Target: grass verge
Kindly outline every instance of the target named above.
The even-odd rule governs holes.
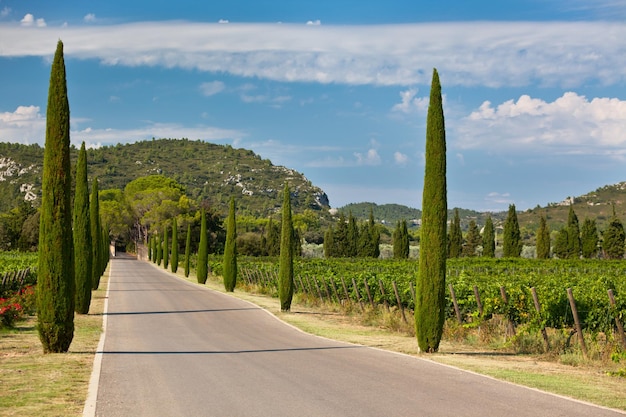
[[[75,315],[75,334],[68,353],[58,354],[44,354],[36,329],[36,316],[29,317],[24,321],[20,321],[14,329],[0,331],[0,408],[0,416],[34,416],[43,417],[76,416],[82,415],[95,354],[102,328],[102,315],[108,280],[108,269],[101,280],[99,289],[92,292],[92,300],[89,315]]]

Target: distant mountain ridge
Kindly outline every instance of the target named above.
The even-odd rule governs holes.
[[[544,215],[551,230],[557,230],[566,225],[571,204],[581,224],[585,218],[595,219],[599,229],[603,230],[605,226],[612,217],[614,208],[616,216],[626,222],[626,181],[615,184],[602,186],[593,191],[578,197],[568,197],[557,203],[550,203],[544,207],[538,206],[532,209],[518,212],[518,219],[520,227],[534,230],[538,229],[540,216]],[[367,220],[371,208],[376,220],[389,226],[394,227],[397,221],[404,220],[411,222],[421,219],[421,210],[397,204],[379,204],[368,202],[348,204],[337,209],[347,215],[351,212],[356,219]],[[483,226],[488,215],[492,218],[495,225],[503,225],[507,215],[507,211],[491,212],[479,212],[458,207],[462,230],[467,230],[470,221],[474,220],[479,226]],[[454,208],[449,208],[448,217],[450,220],[454,214]]]
[[[277,213],[282,202],[279,196],[285,181],[289,182],[293,197],[292,206],[295,213],[309,209],[318,212],[324,218],[330,207],[328,197],[322,189],[314,185],[301,173],[287,167],[273,165],[271,161],[262,158],[250,150],[186,139],[155,139],[128,144],[121,144],[88,150],[89,181],[98,176],[100,190],[112,188],[123,189],[127,183],[142,176],[160,174],[175,180],[185,187],[187,195],[194,200],[205,199],[225,214],[231,194],[237,197],[239,212],[258,217],[264,217]],[[586,218],[595,219],[601,231],[615,213],[621,220],[626,220],[626,182],[603,186],[582,196],[565,198],[559,202],[518,212],[519,226],[536,231],[541,215],[545,216],[551,229],[556,230],[566,224],[570,203],[581,222]],[[15,207],[22,201],[33,201],[37,207],[41,192],[41,176],[43,160],[43,146],[0,142],[0,214]],[[417,221],[421,219],[421,210],[398,204],[379,204],[368,202],[349,204],[336,209],[361,220],[367,220],[371,208],[377,221],[393,228],[398,220]],[[505,223],[507,211],[489,213],[459,208],[462,229],[466,230],[472,219],[481,227],[489,214],[496,225]],[[74,162],[79,150],[72,148],[72,157]],[[449,219],[453,216],[454,208],[449,209]]]
[[[239,211],[256,216],[268,216],[277,212],[282,204],[280,197],[285,181],[289,183],[292,196],[292,207],[295,213],[307,209],[326,212],[329,208],[328,197],[322,189],[313,185],[304,175],[290,168],[273,165],[268,159],[263,159],[250,150],[234,148],[230,146],[185,139],[154,139],[146,141],[108,146],[88,150],[88,173],[90,182],[97,176],[100,190],[114,188],[121,189],[132,180],[146,175],[161,174],[175,180],[185,187],[187,195],[194,200],[205,199],[225,213],[231,196],[236,196]],[[43,161],[43,147],[36,145],[25,145],[0,142],[0,212],[5,212],[16,206],[20,200],[34,201],[36,206],[41,194],[41,176]],[[72,147],[72,162],[76,161],[78,150]]]

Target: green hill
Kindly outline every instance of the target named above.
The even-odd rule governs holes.
[[[279,196],[285,182],[289,182],[293,197],[292,207],[295,212],[301,212],[306,209],[317,211],[327,211],[329,207],[328,197],[320,188],[315,186],[302,174],[290,168],[273,165],[269,160],[261,158],[252,151],[204,142],[184,139],[154,139],[123,145],[107,146],[88,150],[88,169],[90,181],[98,177],[100,190],[115,188],[121,189],[132,180],[147,175],[160,174],[173,179],[185,187],[186,195],[195,200],[207,200],[221,212],[226,213],[230,196],[234,195],[237,199],[239,208],[243,214],[265,217],[279,210],[281,203]],[[16,206],[22,199],[31,200],[37,207],[41,191],[41,172],[43,161],[43,148],[38,145],[28,145],[0,143],[0,212],[5,212]],[[72,148],[73,161],[77,158],[78,149]]]
[[[294,197],[292,209],[297,213],[310,209],[324,217],[330,208],[328,198],[324,191],[314,185],[302,174],[290,168],[273,165],[271,161],[261,158],[250,150],[185,139],[154,139],[123,145],[108,146],[88,150],[88,168],[90,180],[98,176],[101,190],[113,188],[123,189],[127,183],[142,176],[160,174],[175,180],[184,186],[188,196],[196,201],[207,200],[221,212],[226,213],[230,196],[235,195],[240,213],[264,218],[279,211],[281,202],[279,195],[285,181],[289,182]],[[532,232],[537,229],[540,215],[545,215],[551,230],[557,230],[566,224],[570,203],[581,222],[586,218],[595,219],[599,229],[603,230],[612,215],[613,208],[620,219],[626,220],[626,182],[601,187],[594,191],[578,197],[568,197],[560,203],[554,203],[517,213],[520,226]],[[38,206],[41,189],[41,172],[43,160],[43,148],[38,145],[0,143],[0,213],[8,211],[26,198]],[[406,219],[415,228],[421,218],[421,210],[397,204],[378,205],[370,202],[348,204],[336,210],[351,213],[359,220],[367,220],[371,207],[376,221],[393,228],[398,220]],[[481,227],[489,213],[496,225],[504,223],[507,212],[485,213],[459,208],[462,229],[465,230],[472,219]],[[74,161],[79,151],[72,148]],[[448,213],[452,219],[454,207]]]

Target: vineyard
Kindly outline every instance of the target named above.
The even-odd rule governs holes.
[[[447,317],[467,326],[483,322],[495,316],[504,317],[514,329],[521,325],[538,331],[546,327],[556,329],[576,329],[575,310],[582,331],[593,335],[617,333],[626,349],[626,341],[618,331],[626,317],[626,263],[622,261],[498,259],[465,259],[449,259],[447,274]],[[296,291],[329,302],[359,304],[363,310],[364,306],[392,308],[400,312],[404,320],[411,322],[414,303],[414,283],[418,268],[417,260],[341,259],[299,259],[294,266]],[[277,293],[277,260],[268,258],[241,258],[239,262],[240,282],[259,286],[272,295]],[[220,274],[221,264],[217,261],[211,265],[216,274]]]
[[[37,263],[37,253],[29,252],[0,252],[0,298],[4,297],[17,292],[25,286],[36,283],[36,275],[35,270]]]

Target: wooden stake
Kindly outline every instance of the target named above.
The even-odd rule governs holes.
[[[533,298],[535,308],[539,316],[541,317],[541,309],[536,291],[535,287],[531,287],[531,291]],[[542,323],[541,330],[541,331],[546,347],[546,352],[550,351],[550,346],[548,336],[545,327]]]
[[[618,334],[620,337],[623,348],[625,348],[626,350],[626,336],[624,330],[624,328],[617,314],[615,314],[615,322],[618,330]],[[614,297],[613,290],[609,288],[608,292],[609,300],[612,307],[614,308],[616,307],[616,303]]]
[[[588,357],[588,353],[583,334],[581,324],[579,319],[574,297],[573,298],[573,293],[571,288],[567,288],[567,293],[577,332],[578,334],[578,338],[580,342],[584,357],[586,358]]]
[[[402,317],[404,322],[407,323],[407,320],[405,315],[403,303],[402,305],[397,288],[396,282],[394,281],[392,281],[392,283],[395,295],[397,300],[398,306],[401,312]]]
[[[449,289],[455,312],[459,324],[463,323],[460,311],[455,293],[454,289],[452,285],[453,284],[449,284]]]

